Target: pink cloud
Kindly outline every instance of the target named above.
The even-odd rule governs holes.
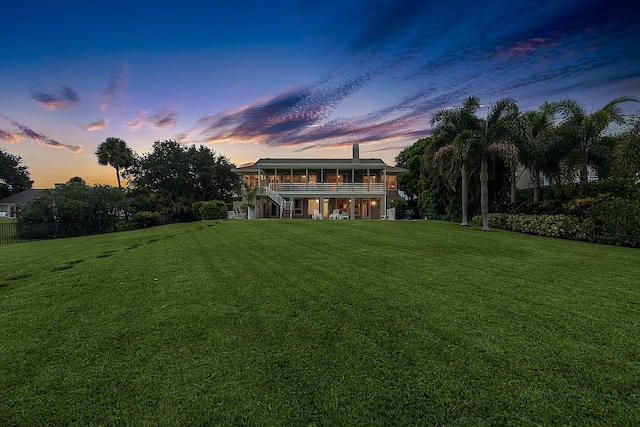
[[[106,128],[107,126],[108,121],[103,118],[101,119],[83,126],[84,129],[91,132],[101,130]]]
[[[65,148],[75,153],[79,153],[83,150],[82,146],[62,143],[43,134],[37,132],[27,126],[16,121],[4,115],[0,115],[3,118],[19,131],[15,132],[0,130],[0,139],[13,143],[16,143],[24,139],[31,139],[40,145],[43,145],[55,148]]]

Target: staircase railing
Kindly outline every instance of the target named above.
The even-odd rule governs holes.
[[[280,209],[280,217],[282,217],[284,210],[289,210],[291,218],[292,214],[292,202],[285,200],[282,196],[268,186],[262,186],[260,193],[265,195],[273,200],[277,204],[279,205]]]

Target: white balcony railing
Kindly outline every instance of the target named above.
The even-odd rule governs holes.
[[[276,184],[272,183],[268,186],[273,190],[280,194],[301,194],[305,193],[322,194],[346,194],[350,193],[369,194],[385,194],[385,187],[383,183],[342,183],[338,184],[334,183],[280,183]]]

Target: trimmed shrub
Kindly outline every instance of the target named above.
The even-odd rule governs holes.
[[[635,247],[640,247],[640,200],[627,200],[619,198],[611,198],[599,201],[588,208],[585,212],[585,216],[591,223],[593,227],[593,240],[599,243]]]
[[[550,215],[546,214],[542,215],[508,214],[489,214],[489,225],[492,227],[541,236],[548,237],[562,238],[576,240],[589,240],[591,228],[590,221],[581,221],[577,216],[564,214]],[[481,216],[476,216],[471,220],[475,223],[481,222]]]
[[[223,219],[227,218],[227,205],[222,201],[216,200],[211,201],[203,202],[197,202],[192,205],[192,209],[197,218],[202,220]]]

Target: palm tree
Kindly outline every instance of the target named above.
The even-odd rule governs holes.
[[[469,149],[472,145],[471,143],[482,127],[476,113],[480,105],[478,97],[469,97],[464,102],[462,106],[453,108],[439,110],[432,116],[433,136],[442,142],[443,146],[434,153],[434,161],[442,163],[445,158],[446,163],[460,169],[461,179],[462,217],[461,226],[468,226],[469,176],[469,169],[471,160]]]
[[[560,144],[568,151],[562,160],[562,164],[565,176],[572,176],[576,170],[581,184],[587,183],[588,166],[593,164],[593,150],[601,139],[604,131],[612,122],[622,123],[623,117],[619,104],[626,102],[639,102],[633,97],[619,97],[609,102],[601,109],[590,114],[586,113],[585,109],[576,100],[567,99],[556,103],[555,107],[561,116],[561,121],[558,127],[558,136]]]
[[[523,137],[517,140],[516,144],[518,147],[520,161],[531,173],[533,181],[533,202],[537,204],[541,202],[541,173],[547,160],[547,153],[554,129],[554,119],[555,109],[552,104],[545,102],[536,110],[528,111],[522,114],[523,125],[525,126],[525,131],[522,135]]]
[[[99,145],[95,153],[98,159],[98,163],[101,165],[109,165],[115,168],[119,188],[121,188],[120,171],[133,165],[134,161],[134,155],[132,150],[127,146],[125,141],[119,138],[109,137]]]
[[[521,122],[517,104],[513,99],[505,98],[497,102],[488,114],[484,124],[484,130],[481,138],[474,138],[476,145],[474,149],[480,159],[481,167],[480,173],[481,195],[482,230],[489,231],[488,219],[489,203],[488,185],[489,179],[488,173],[490,160],[500,158],[511,164],[517,163],[518,153],[515,141],[522,133]]]
[[[633,119],[633,126],[622,134],[620,142],[616,148],[616,157],[619,167],[627,173],[634,175],[636,178],[640,178],[640,115]]]

